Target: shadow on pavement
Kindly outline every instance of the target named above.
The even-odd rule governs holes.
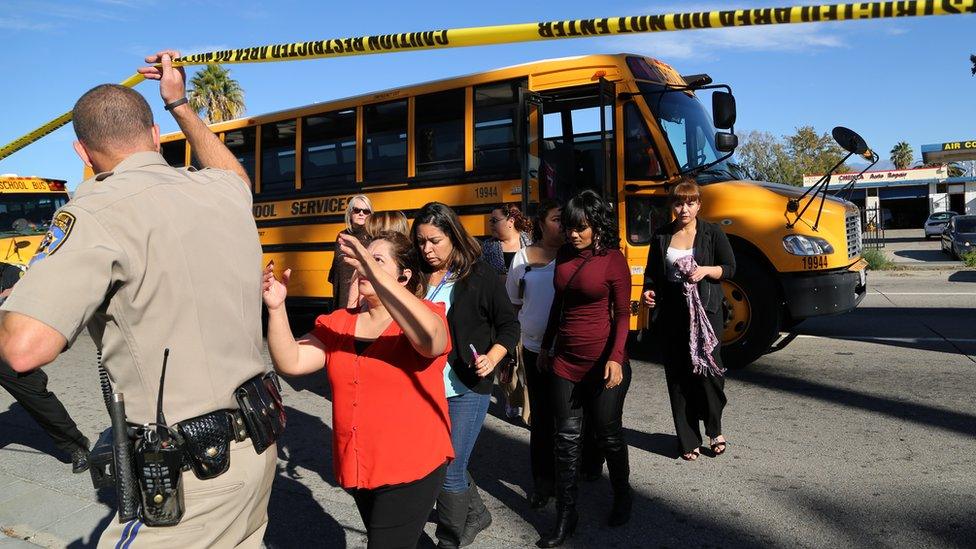
[[[0,415],[0,450],[11,444],[21,445],[51,456],[63,463],[70,463],[70,456],[56,447],[53,441],[24,409],[17,403],[12,403],[7,411]]]
[[[102,504],[108,507],[107,516],[101,519],[94,528],[90,537],[87,542],[82,537],[66,545],[66,549],[95,549],[103,532],[108,528],[112,521],[116,520],[117,500],[114,488],[102,488],[97,491],[97,501]]]
[[[948,277],[948,281],[953,282],[961,282],[976,283],[976,271],[970,270],[961,270],[954,273]]]
[[[729,377],[737,381],[810,398],[886,415],[900,420],[934,427],[976,438],[976,416],[951,410],[866,394],[856,391],[801,379],[785,376],[756,368],[731,371]]]
[[[672,434],[656,433],[650,434],[624,427],[625,439],[631,448],[648,452],[671,459],[675,459],[679,458],[681,454],[678,448],[679,444],[677,436]]]
[[[901,250],[893,252],[893,255],[917,261],[923,261],[939,262],[952,261],[953,259],[940,250]]]
[[[288,424],[283,436],[278,442],[278,459],[284,463],[284,467],[279,466],[278,473],[274,481],[268,510],[269,523],[265,538],[266,545],[271,549],[294,547],[346,547],[345,530],[324,508],[311,491],[302,481],[303,476],[298,467],[313,472],[331,486],[337,486],[329,459],[332,454],[332,429],[318,416],[314,416],[286,406]]]
[[[929,307],[872,307],[855,309],[839,317],[825,317],[805,321],[796,328],[797,334],[866,342],[904,348],[952,353],[964,355],[973,354],[973,348],[968,352],[953,343],[942,339],[943,335],[929,327],[934,319],[941,325],[957,326],[960,330],[967,326],[971,326],[976,318],[976,312],[969,308]],[[876,318],[885,318],[886,322],[878,323]],[[962,344],[968,348],[973,344]]]

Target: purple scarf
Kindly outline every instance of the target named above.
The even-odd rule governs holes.
[[[723,376],[725,369],[717,365],[713,357],[712,353],[719,343],[702,304],[697,285],[689,280],[690,276],[698,266],[693,257],[689,255],[678,259],[674,264],[678,271],[684,278],[683,289],[689,311],[690,323],[690,340],[689,344],[693,373],[700,375]]]

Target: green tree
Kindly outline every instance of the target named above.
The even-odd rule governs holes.
[[[903,141],[896,144],[890,151],[890,159],[896,169],[901,170],[906,169],[913,163],[913,152],[909,143]]]
[[[819,135],[812,126],[798,127],[793,135],[785,136],[787,153],[792,157],[798,172],[791,184],[802,185],[802,179],[804,175],[824,174],[840,162],[847,153],[836,143],[828,131]],[[846,164],[841,164],[836,168],[836,173],[850,172],[851,168]]]
[[[847,153],[837,145],[828,133],[819,134],[810,126],[798,127],[794,134],[778,138],[767,132],[753,131],[746,135],[736,152],[736,165],[748,177],[756,180],[783,183],[798,186],[802,185],[804,175],[823,174],[835,166]],[[850,167],[842,163],[837,170],[841,172],[850,171]]]
[[[746,177],[753,180],[785,183],[795,180],[796,172],[795,165],[787,152],[782,140],[767,132],[751,131],[744,137],[743,142],[736,150],[736,165]]]
[[[244,92],[239,83],[230,76],[230,71],[216,64],[209,64],[203,69],[194,74],[190,81],[191,88],[188,93],[189,106],[203,115],[207,123],[215,123],[239,117],[245,112]]]
[[[970,61],[971,61],[973,65],[971,71],[973,76],[976,76],[976,55],[971,55],[970,57]]]

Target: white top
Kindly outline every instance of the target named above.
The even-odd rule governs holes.
[[[694,254],[694,248],[688,249],[680,249],[672,247],[668,247],[666,255],[666,260],[668,272],[668,280],[675,282],[683,282],[683,279],[680,273],[675,266],[675,262],[680,259]]]
[[[522,305],[518,316],[521,326],[522,345],[533,353],[541,353],[542,341],[548,322],[551,305],[554,298],[554,288],[553,281],[555,270],[555,260],[542,267],[528,265],[525,247],[516,253],[506,279],[506,289],[513,305]],[[525,279],[523,296],[519,298],[519,281]]]

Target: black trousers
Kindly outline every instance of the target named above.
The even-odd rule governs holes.
[[[704,423],[706,436],[713,438],[722,434],[722,414],[727,401],[724,391],[725,376],[703,376],[692,373],[689,346],[689,314],[683,298],[672,289],[666,306],[660,311],[663,331],[666,335],[663,341],[663,358],[669,397],[681,453],[688,453],[701,446],[700,423]],[[719,337],[721,337],[721,320],[720,313],[709,314],[709,320]],[[712,358],[721,366],[720,348],[716,348]]]
[[[54,441],[57,447],[68,453],[86,444],[85,437],[79,430],[63,405],[54,394],[47,389],[48,377],[40,368],[24,374],[14,372],[7,363],[0,361],[0,385],[12,395],[28,413],[47,433]]]
[[[551,397],[556,424],[572,427],[566,420],[573,418],[583,418],[583,430],[576,439],[582,447],[587,436],[592,438],[607,461],[609,479],[615,490],[629,489],[629,463],[627,449],[623,434],[622,417],[624,402],[631,381],[632,373],[629,361],[622,364],[623,378],[620,385],[611,389],[605,387],[603,364],[596,366],[582,380],[575,382],[552,374]],[[583,454],[582,448],[569,449],[560,447],[557,442],[557,452],[561,452],[556,461],[562,467],[577,456]],[[558,427],[554,439],[560,439],[564,445],[573,438],[560,433]],[[569,497],[574,498],[575,485],[569,488]],[[577,470],[580,464],[575,463]],[[561,487],[560,492],[567,488]]]
[[[551,385],[553,376],[552,372],[540,372],[537,366],[538,354],[525,349],[524,358],[527,388],[531,413],[530,436],[530,455],[531,469],[535,491],[550,494],[554,491],[554,455],[553,442],[555,423],[551,398]]]
[[[380,549],[393,548],[412,549],[416,547],[430,512],[441,489],[446,474],[447,466],[446,462],[424,477],[412,482],[381,487],[373,489],[359,489],[349,490],[354,499],[366,529],[368,540],[368,549]]]

